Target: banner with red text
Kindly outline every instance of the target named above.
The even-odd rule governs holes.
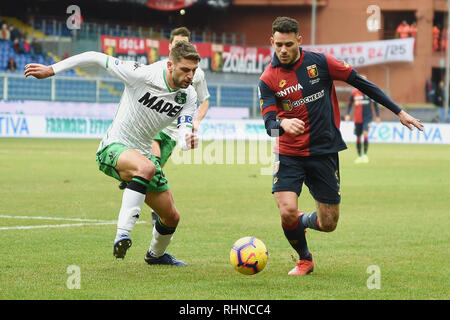
[[[200,65],[201,68],[219,72],[228,72],[254,74],[261,74],[271,60],[272,54],[270,47],[255,47],[237,46],[216,44],[207,42],[192,42],[202,58]],[[158,40],[146,38],[118,37],[101,35],[101,50],[105,53],[123,60],[130,60],[137,61],[143,64],[150,64],[163,58],[169,56],[169,40]]]
[[[407,38],[405,39],[399,39],[378,41],[323,45],[309,46],[302,46],[305,50],[325,53],[345,62],[354,67],[363,67],[372,65],[389,63],[394,62],[414,62],[414,38]]]

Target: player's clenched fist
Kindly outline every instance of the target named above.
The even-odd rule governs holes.
[[[284,131],[295,136],[297,136],[303,133],[304,133],[305,128],[305,124],[302,120],[295,118],[291,118],[293,119],[283,119],[280,124]]]
[[[188,146],[190,146],[190,149],[193,149],[198,147],[198,136],[194,133],[185,134],[186,144]]]
[[[31,76],[33,76],[38,79],[44,79],[52,76],[55,75],[53,68],[51,66],[47,66],[40,64],[35,63],[31,63],[26,65],[24,74],[26,77]]]

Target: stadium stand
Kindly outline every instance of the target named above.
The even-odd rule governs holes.
[[[113,103],[118,103],[124,87],[123,83],[103,73],[99,75],[92,75],[83,70],[69,70],[53,78],[44,81],[23,77],[23,71],[27,63],[39,63],[49,65],[57,62],[62,59],[50,51],[35,55],[29,52],[21,53],[15,52],[12,41],[0,41],[0,97],[4,100],[38,100]],[[14,26],[24,35],[30,35],[39,41],[62,37],[76,37],[76,39],[98,39],[101,34],[115,36],[125,36],[134,37],[145,36],[157,39],[169,39],[170,28],[133,27],[120,25],[111,26],[106,23],[83,22],[83,28],[76,34],[67,28],[64,21],[55,18],[47,19],[32,19],[28,24],[15,17],[1,17],[2,21]],[[218,106],[251,108],[255,109],[257,105],[256,90],[256,84],[250,85],[237,82],[231,82],[208,82],[208,87],[210,94],[210,104],[213,108]],[[213,40],[218,43],[236,43],[238,36],[232,33],[218,35],[211,33],[194,31],[192,35],[192,41],[198,41]],[[17,70],[13,72],[6,70],[6,66],[11,56],[17,62]]]

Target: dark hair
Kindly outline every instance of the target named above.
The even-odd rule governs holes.
[[[180,36],[187,37],[189,40],[190,42],[190,34],[191,34],[188,28],[184,27],[181,27],[174,29],[171,31],[170,38],[170,42],[171,44],[175,36]]]
[[[199,62],[201,58],[195,47],[191,43],[184,41],[179,41],[171,48],[169,58],[173,63],[179,62],[182,58]]]
[[[289,33],[294,32],[297,36],[299,32],[299,26],[297,21],[296,20],[289,17],[277,17],[274,21],[272,25],[272,35],[276,32],[285,33]]]

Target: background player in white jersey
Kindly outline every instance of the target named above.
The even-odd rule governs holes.
[[[182,266],[187,265],[165,252],[179,223],[180,215],[175,206],[172,194],[160,166],[151,152],[152,139],[160,131],[176,119],[178,124],[178,142],[183,151],[196,146],[198,139],[192,131],[192,117],[196,109],[197,95],[191,84],[200,60],[200,56],[192,44],[184,41],[176,44],[171,50],[169,59],[165,65],[155,64],[143,66],[136,62],[122,61],[110,56],[96,52],[86,52],[66,59],[51,66],[46,66],[39,64],[28,64],[25,69],[25,77],[32,76],[43,79],[73,68],[90,65],[97,65],[107,70],[109,74],[123,81],[125,86],[114,120],[100,143],[97,153],[97,164],[104,173],[117,179],[128,183],[123,195],[118,221],[113,253],[116,258],[124,258],[132,243],[130,234],[138,218],[144,202],[161,215],[153,229],[153,236],[144,260],[149,264],[164,264]]]
[[[165,165],[172,153],[176,145],[177,137],[178,133],[176,120],[156,135],[152,144],[152,151],[162,168]],[[193,121],[193,131],[196,132],[198,130],[200,123],[207,113],[209,108],[209,101],[210,95],[208,90],[204,72],[199,66],[195,73],[192,84],[197,94],[197,98],[200,104]],[[190,42],[190,38],[191,34],[188,28],[184,27],[179,27],[171,31],[169,45],[169,51],[177,42],[182,41]],[[152,215],[152,221],[154,225],[158,217],[153,210]],[[126,182],[122,182],[118,187],[123,190],[126,186]],[[155,63],[157,64],[167,64],[167,60],[162,60]]]

